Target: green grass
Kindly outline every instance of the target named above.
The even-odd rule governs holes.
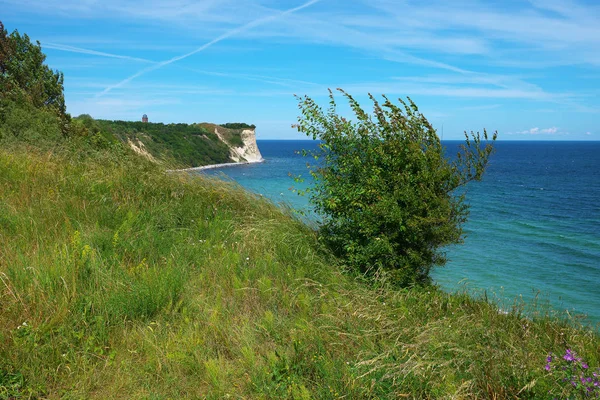
[[[67,151],[45,152],[15,148],[0,150],[0,398],[80,398],[167,399],[190,398],[388,399],[403,398],[543,398],[554,383],[543,374],[546,354],[572,348],[592,366],[600,366],[600,340],[595,332],[553,316],[551,310],[516,303],[505,315],[494,304],[462,294],[447,294],[433,287],[397,291],[384,283],[365,283],[343,272],[338,260],[319,247],[314,232],[285,211],[230,184],[179,174],[167,174],[154,164],[133,157],[97,152],[78,157]]]

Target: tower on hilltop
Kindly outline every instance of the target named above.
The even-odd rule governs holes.
[[[148,117],[145,113],[142,118],[142,122],[147,123],[148,121]]]

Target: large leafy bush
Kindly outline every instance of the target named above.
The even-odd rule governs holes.
[[[394,104],[385,97],[382,105],[372,96],[374,115],[367,114],[352,96],[340,90],[346,98],[356,117],[354,122],[337,114],[335,97],[331,91],[329,108],[326,112],[309,97],[298,97],[301,115],[298,119],[297,129],[321,143],[318,151],[306,152],[320,161],[310,168],[315,183],[309,191],[316,210],[322,217],[321,238],[351,266],[368,275],[384,274],[400,286],[428,283],[430,267],[443,265],[446,261],[444,246],[462,241],[462,225],[466,221],[468,210],[464,195],[456,191],[469,182],[481,178],[493,148],[490,143],[483,143],[480,134],[471,132],[454,161],[449,160],[435,130],[410,99]],[[487,131],[483,131],[483,140],[488,141]]]

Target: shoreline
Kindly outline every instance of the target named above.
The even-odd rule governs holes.
[[[211,164],[203,166],[180,169],[172,170],[167,170],[167,172],[182,172],[199,171],[211,169],[224,168],[237,166],[251,164],[261,163],[265,162],[265,158],[261,158],[260,160],[256,161],[251,161],[237,162],[229,163]]]

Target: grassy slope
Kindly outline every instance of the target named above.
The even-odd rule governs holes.
[[[593,365],[600,365],[600,340],[592,333],[541,317],[531,321],[522,317],[518,306],[509,315],[499,314],[493,305],[461,295],[447,295],[432,288],[401,291],[370,287],[339,273],[335,260],[318,248],[313,232],[267,202],[225,184],[162,172],[157,166],[127,157],[102,154],[83,157],[28,151],[0,151],[0,398],[193,398],[337,398],[542,398],[549,388],[542,369],[547,351],[561,352],[569,345]]]

